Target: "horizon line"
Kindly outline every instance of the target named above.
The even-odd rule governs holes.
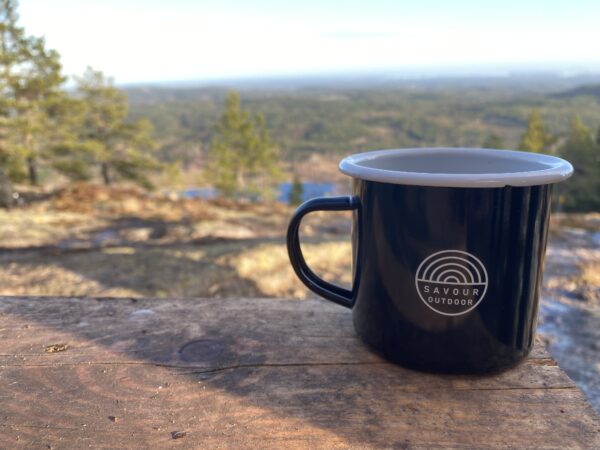
[[[121,87],[199,87],[203,86],[210,87],[221,85],[225,88],[229,83],[240,84],[260,84],[267,82],[305,81],[309,82],[343,80],[348,81],[364,79],[373,81],[394,82],[429,81],[448,79],[488,79],[533,78],[537,77],[568,80],[580,77],[600,77],[600,63],[588,65],[587,67],[569,68],[562,66],[531,67],[517,66],[477,67],[469,66],[433,69],[417,68],[347,70],[315,72],[311,71],[292,73],[276,73],[212,76],[194,78],[190,77],[176,79],[131,81],[121,82],[115,81],[115,85]]]

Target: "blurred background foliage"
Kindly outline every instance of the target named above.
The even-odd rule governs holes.
[[[28,35],[18,21],[16,1],[2,0],[0,9],[0,179],[2,186],[1,205],[12,206],[13,183],[56,187],[74,181],[99,181],[107,185],[120,182],[133,182],[147,189],[168,187],[174,182],[197,186],[213,186],[221,196],[253,199],[274,198],[279,181],[295,182],[292,203],[298,202],[299,184],[311,180],[311,171],[299,174],[295,165],[318,156],[333,168],[335,159],[354,152],[383,148],[440,146],[510,148],[560,155],[573,162],[577,175],[559,188],[555,207],[564,211],[600,211],[600,84],[581,84],[563,79],[428,79],[413,81],[392,80],[385,83],[328,81],[296,87],[251,83],[240,87],[239,92],[219,87],[115,86],[113,80],[92,67],[66,85],[58,51],[48,48],[43,38]]]

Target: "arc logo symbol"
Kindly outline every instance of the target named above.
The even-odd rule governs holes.
[[[440,314],[448,316],[455,316],[465,314],[474,309],[483,299],[486,293],[488,285],[488,277],[486,269],[482,262],[476,257],[468,252],[457,250],[444,250],[432,254],[423,260],[416,271],[415,283],[418,294],[427,307]]]

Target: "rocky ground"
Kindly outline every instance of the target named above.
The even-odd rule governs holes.
[[[543,297],[540,319],[539,330],[546,339],[551,353],[557,360],[561,366],[585,393],[596,410],[600,413],[600,214],[581,216],[559,216],[554,220],[546,257]]]
[[[0,213],[0,295],[33,295],[193,297],[269,296],[275,297],[304,298],[313,296],[297,279],[290,268],[284,243],[285,230],[292,208],[276,203],[249,204],[218,200],[176,200],[158,195],[148,195],[134,188],[107,188],[82,183],[50,195],[33,196],[26,206]],[[561,365],[586,393],[596,409],[600,412],[600,215],[554,216],[547,255],[543,299],[539,329],[547,341],[551,352]],[[326,279],[345,285],[350,285],[350,246],[348,236],[350,225],[348,213],[317,213],[307,217],[303,226],[303,246],[308,263]]]

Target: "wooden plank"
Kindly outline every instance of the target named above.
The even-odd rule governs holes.
[[[0,448],[87,448],[138,448],[161,447],[204,448],[507,448],[600,448],[600,421],[580,392],[540,346],[531,357],[517,368],[492,377],[440,376],[418,373],[389,364],[367,350],[354,335],[349,311],[319,300],[232,299],[180,299],[0,298]],[[47,353],[46,347],[55,344],[69,344],[65,351]],[[187,435],[174,440],[171,432],[183,431]]]

